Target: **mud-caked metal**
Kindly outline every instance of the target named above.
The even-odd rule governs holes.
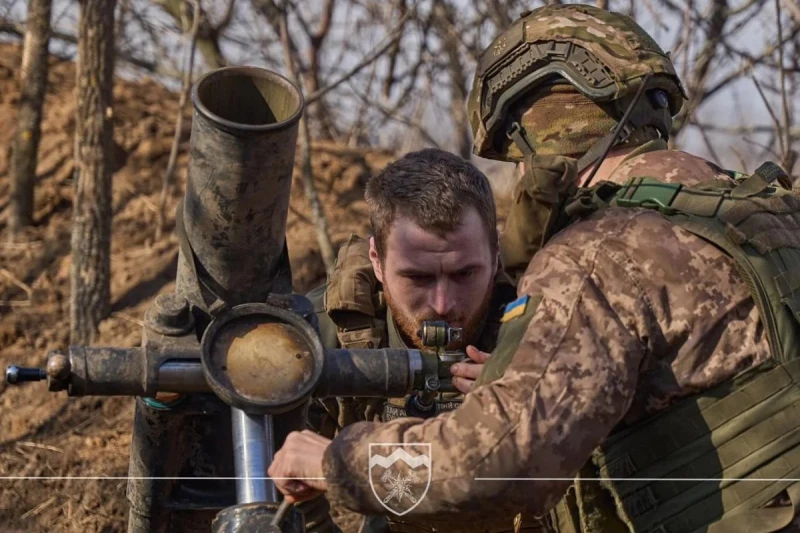
[[[246,67],[230,67],[213,71],[197,81],[192,90],[194,111],[186,192],[175,216],[180,247],[175,293],[159,295],[145,313],[141,346],[132,348],[72,346],[49,354],[46,369],[7,368],[6,379],[9,383],[46,380],[50,391],[66,391],[69,396],[103,395],[136,397],[127,494],[130,505],[128,533],[205,532],[249,531],[268,524],[267,530],[300,532],[304,526],[301,511],[278,503],[278,493],[266,477],[266,469],[288,432],[305,428],[306,407],[313,396],[405,397],[415,391],[450,390],[449,366],[465,356],[441,351],[441,341],[461,333],[443,323],[425,325],[436,350],[322,350],[312,305],[305,297],[293,293],[285,233],[298,124],[304,105],[302,94],[288,80],[268,70]],[[333,522],[319,526],[317,533],[332,529]]]
[[[180,330],[182,312],[173,304],[178,295],[188,301],[194,324],[193,339],[198,343],[215,316],[243,303],[266,302],[271,294],[291,294],[291,278],[285,236],[298,124],[304,105],[302,94],[291,82],[276,73],[253,67],[232,67],[214,70],[198,80],[192,88],[193,117],[186,191],[176,214],[176,229],[180,244],[176,294],[167,301],[156,301],[144,335],[157,342]],[[190,511],[194,523],[205,509],[208,516],[199,521],[207,532],[210,528],[209,521],[219,510],[242,501],[231,479],[239,477],[234,464],[235,434],[230,410],[216,395],[203,398],[169,398],[172,404],[141,400],[137,402],[130,470],[132,480],[128,491],[131,502],[130,533],[169,530],[173,521],[168,515]],[[303,428],[300,412],[289,412],[267,423],[262,415],[255,425],[279,439],[289,431]],[[174,482],[145,479],[158,471],[172,478],[191,477],[189,481]],[[234,413],[233,419],[241,420],[243,413]],[[254,451],[268,456],[268,449]],[[222,481],[202,478],[229,478]]]

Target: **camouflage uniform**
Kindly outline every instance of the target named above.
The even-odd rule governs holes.
[[[383,298],[380,284],[375,277],[369,254],[369,242],[353,234],[339,251],[335,268],[327,283],[316,288],[307,295],[313,304],[319,326],[321,342],[326,349],[347,348],[351,349],[374,348],[407,348]],[[309,412],[310,425],[319,433],[332,438],[342,428],[359,421],[382,422],[408,416],[405,410],[406,398],[337,398],[314,401]],[[501,270],[496,277],[493,296],[476,347],[489,353],[495,346],[504,306],[515,297],[516,288]],[[418,532],[431,531],[424,522],[418,523],[395,520],[387,521],[381,517],[369,517],[365,523],[366,531]],[[459,393],[440,393],[437,403],[438,412],[450,411],[460,406],[463,396]]]
[[[775,185],[790,186],[785,175],[767,171],[747,178],[686,153],[667,150],[663,139],[636,140],[637,149],[603,182],[590,189],[569,187],[582,163],[587,145],[574,154],[551,152],[549,174],[533,172],[532,181],[547,174],[558,187],[546,201],[520,188],[516,204],[545,210],[544,228],[520,228],[532,254],[521,276],[513,317],[505,322],[496,348],[477,385],[458,409],[428,420],[400,419],[383,424],[357,423],[342,431],[327,450],[323,463],[331,502],[365,513],[382,512],[369,480],[368,443],[431,443],[431,478],[426,496],[410,514],[438,523],[477,523],[488,517],[521,517],[521,524],[542,523],[554,531],[587,532],[799,531],[790,525],[800,503],[800,437],[795,425],[800,396],[800,322],[800,196]],[[523,34],[566,39],[578,33],[621,44],[604,63],[619,65],[645,57],[629,37],[605,13],[583,6],[549,6],[536,12]],[[490,48],[496,55],[514,46],[513,38],[500,36]],[[639,176],[658,180],[638,201]],[[528,139],[514,144],[540,146],[534,138],[548,134],[526,128]],[[479,130],[475,140],[503,150],[485,130]],[[691,190],[662,184],[682,184]]]
[[[368,476],[368,442],[419,442],[432,444],[432,479],[427,494],[414,513],[444,516],[456,512],[461,520],[474,521],[487,516],[512,516],[524,511],[523,523],[535,521],[554,507],[595,450],[615,430],[636,425],[688,397],[722,383],[771,359],[766,331],[746,283],[737,274],[733,260],[715,246],[676,225],[655,210],[633,209],[605,209],[562,230],[533,258],[519,286],[519,294],[528,298],[526,313],[515,320],[527,323],[504,373],[498,379],[469,393],[459,409],[426,421],[402,419],[379,425],[361,423],[345,428],[326,453],[325,468],[330,502],[366,513],[380,512],[381,507],[371,492]],[[727,177],[703,161],[682,152],[657,151],[628,160],[613,181],[641,166],[666,181]],[[561,479],[557,481],[477,482],[476,477]],[[717,475],[712,459],[708,478]]]

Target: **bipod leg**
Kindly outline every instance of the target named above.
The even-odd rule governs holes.
[[[195,395],[168,410],[155,408],[137,398],[133,432],[127,496],[130,503],[128,533],[209,532],[215,513],[235,503],[235,486],[232,478],[234,473],[230,435],[230,408],[212,395]]]
[[[267,471],[273,459],[276,445],[281,445],[289,431],[303,429],[303,407],[286,414],[278,416],[249,414],[233,407],[231,411],[236,483],[237,505],[226,508],[218,514],[213,523],[213,533],[241,533],[252,531],[283,533],[305,533],[304,519],[301,510],[279,503],[278,493],[272,480],[268,478]]]

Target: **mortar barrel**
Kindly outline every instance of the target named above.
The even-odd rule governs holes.
[[[207,73],[194,84],[191,95],[194,109],[190,143],[190,154],[185,198],[178,214],[178,235],[182,239],[177,288],[194,304],[204,308],[217,297],[230,305],[264,301],[270,292],[290,291],[290,280],[284,279],[289,271],[285,235],[299,120],[304,108],[304,99],[296,86],[276,73],[256,67],[227,67]],[[199,277],[206,297],[201,297],[200,285],[195,282]]]

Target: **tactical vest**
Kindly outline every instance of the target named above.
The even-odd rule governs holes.
[[[634,178],[624,185],[604,182],[580,191],[565,207],[566,225],[596,210],[611,207],[656,209],[685,230],[712,243],[733,258],[758,307],[772,352],[771,359],[713,388],[687,398],[653,416],[611,434],[594,452],[549,518],[552,531],[575,533],[688,533],[699,532],[768,533],[782,530],[794,520],[800,501],[800,419],[800,207],[800,193],[777,165],[765,163],[752,176],[730,173],[732,180],[717,180],[692,187],[666,183],[647,177]],[[489,382],[501,376],[515,350],[508,349],[491,357],[479,382]],[[508,322],[507,327],[523,328],[535,311],[537,301],[529,302],[525,320]],[[789,500],[785,506],[768,506],[780,496]]]
[[[324,297],[325,312],[335,325],[337,339],[341,347],[349,349],[387,347],[390,343],[388,312],[379,283],[375,276],[369,256],[368,242],[353,234],[350,238],[340,249],[334,269],[329,278]],[[511,518],[489,519],[479,524],[437,523],[430,518],[423,521],[392,516],[369,516],[361,530],[367,533],[423,533],[439,531],[456,531],[482,533],[503,533],[514,531],[542,533],[541,523],[527,523],[517,528]],[[338,425],[342,427],[360,420],[375,420],[386,421],[406,415],[405,398],[374,399],[370,398],[336,398],[337,407],[330,406],[329,411],[337,411]],[[516,287],[501,271],[497,278],[489,315],[484,325],[479,348],[489,352],[494,348],[501,325],[502,307],[516,296]],[[439,412],[453,410],[462,403],[461,393],[440,394],[436,406]]]
[[[338,342],[343,349],[382,348],[389,346],[389,327],[393,327],[387,319],[387,310],[385,301],[369,257],[369,246],[367,241],[353,234],[340,249],[335,267],[329,279],[325,294],[324,306],[326,312],[336,326]],[[353,399],[339,402],[340,413],[346,410],[356,410],[365,412],[345,414],[345,420],[371,420],[378,412],[381,422],[408,415],[405,408],[406,398],[389,398],[385,400],[377,399]],[[500,272],[488,316],[484,325],[479,348],[488,351],[492,350],[499,332],[502,306],[515,296],[515,286]],[[437,412],[454,411],[462,402],[462,395],[458,393],[440,393],[437,399]]]

